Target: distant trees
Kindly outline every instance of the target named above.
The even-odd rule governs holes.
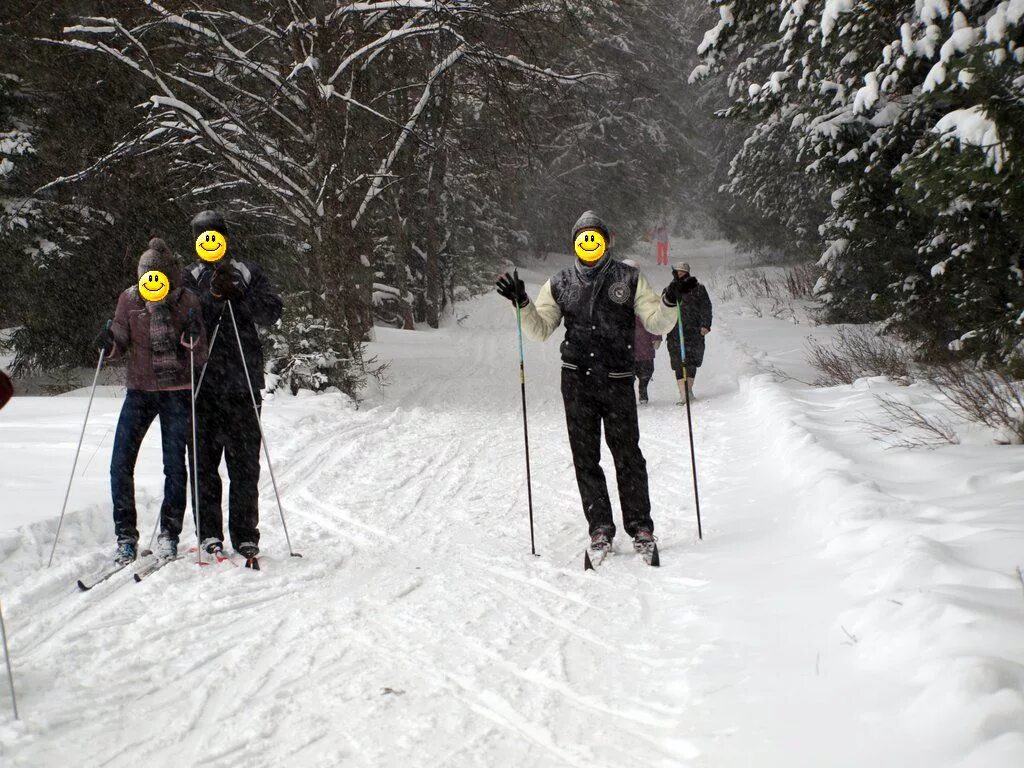
[[[42,121],[36,134],[37,170],[14,181],[0,178],[0,193],[52,207],[39,222],[51,242],[58,226],[69,239],[51,258],[52,266],[98,276],[98,292],[69,299],[82,327],[93,327],[108,308],[150,230],[164,234],[189,258],[188,214],[206,205],[225,208],[246,252],[264,260],[290,297],[285,325],[275,333],[276,367],[296,386],[358,388],[362,346],[375,316],[398,321],[407,314],[436,326],[463,286],[471,289],[519,253],[565,248],[567,226],[584,207],[599,207],[614,220],[625,242],[663,206],[682,200],[700,154],[686,100],[667,96],[690,67],[701,8],[697,0],[565,0],[540,4],[515,0],[377,0],[373,2],[242,0],[80,2],[73,18],[56,0],[8,25],[17,88],[34,93]],[[20,300],[48,268],[16,243],[28,233],[8,212],[0,225],[6,254],[0,262],[18,276],[0,290],[0,305],[18,305],[8,321],[20,326],[15,344],[22,367],[87,358],[85,331],[58,336]],[[52,209],[63,204],[64,213],[90,211],[80,229],[68,230]],[[53,120],[58,105],[68,97],[79,106],[75,120]],[[50,298],[33,292],[34,306],[48,312]]]
[[[814,253],[826,271],[817,292],[835,320],[884,320],[885,327],[917,342],[924,359],[953,353],[996,364],[1024,355],[1024,184],[1024,3],[936,0],[872,3],[845,0],[794,0],[776,3],[712,0],[720,19],[704,38],[696,79],[723,72],[732,101],[724,116],[746,130],[746,141],[731,165],[730,191],[778,226],[770,229],[771,247],[805,256]]]

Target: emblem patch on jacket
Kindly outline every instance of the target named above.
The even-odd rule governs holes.
[[[627,284],[623,282],[616,282],[609,287],[608,292],[609,298],[614,302],[618,304],[624,304],[628,301],[629,295],[629,289]]]

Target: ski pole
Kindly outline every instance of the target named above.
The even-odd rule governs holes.
[[[227,304],[235,334],[242,365],[244,370],[257,423],[261,437],[261,441],[267,462],[287,544],[290,556],[295,557],[302,557],[302,555],[294,552],[292,548],[278,489],[273,469],[266,438],[262,426],[259,409],[257,404],[251,379],[245,359],[244,352],[232,304],[229,299]]]
[[[699,539],[703,540],[702,531],[699,496],[692,423],[690,389],[686,362],[685,343],[682,319],[681,304],[677,302],[677,325],[680,345],[681,365],[683,374],[690,450],[691,462]]]
[[[528,497],[531,549],[531,554],[537,556],[535,545],[532,494],[532,485],[528,431],[526,397],[524,350],[521,314],[521,308],[516,300],[516,312],[519,348],[520,375],[523,415],[523,424]],[[519,281],[517,268],[513,274],[514,284],[518,286]]]
[[[190,309],[188,314],[189,330],[191,409],[192,455],[192,504],[197,540],[197,564],[203,565],[203,542],[200,526],[199,497],[198,455],[196,409],[197,387],[195,377],[194,349],[195,345],[194,324],[194,310]]]
[[[0,608],[0,637],[3,643],[7,672],[12,703],[14,716],[16,720],[20,719],[18,713],[12,669],[4,621],[3,619],[2,608]]]
[[[202,385],[219,332],[223,313],[223,307],[221,313],[216,322],[207,352],[207,359],[200,374],[199,379],[194,391],[194,398],[197,398]]]
[[[55,537],[47,567],[51,567],[59,537],[64,517],[81,448],[98,381],[98,377],[104,361],[106,353],[105,349],[99,349],[99,355],[86,412],[68,482]],[[113,322],[108,320],[105,325],[105,330],[109,330]]]

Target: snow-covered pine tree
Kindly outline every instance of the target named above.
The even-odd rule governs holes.
[[[817,248],[826,271],[818,290],[835,320],[883,319],[887,326],[921,342],[924,355],[948,348],[1006,359],[1021,331],[1019,167],[1013,153],[1019,134],[1024,62],[1019,34],[1023,3],[920,0],[880,4],[847,0],[788,0],[774,4],[716,1],[721,21],[705,36],[697,78],[724,69],[734,102],[726,116],[750,125],[747,142],[733,163],[732,189],[766,216],[784,222],[794,249]],[[792,174],[803,168],[803,184]]]

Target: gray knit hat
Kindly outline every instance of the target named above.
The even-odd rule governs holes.
[[[138,277],[141,278],[146,272],[157,270],[165,274],[169,280],[172,288],[178,287],[181,280],[181,269],[178,260],[166,243],[161,238],[155,237],[149,241],[147,250],[143,252],[138,263]]]
[[[588,229],[596,229],[601,231],[607,241],[609,237],[609,229],[601,217],[593,211],[589,210],[582,214],[573,226],[572,235],[573,241],[580,231]]]

